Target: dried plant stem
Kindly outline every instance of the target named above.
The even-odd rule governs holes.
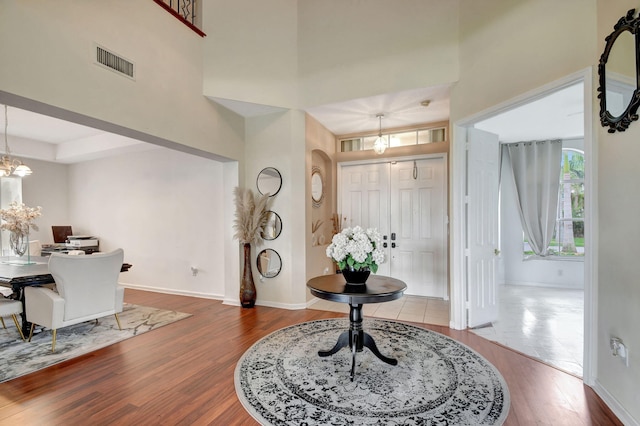
[[[235,233],[234,238],[238,239],[240,243],[258,243],[262,241],[261,235],[267,218],[265,214],[267,207],[268,195],[261,195],[256,198],[251,190],[237,187],[234,190],[236,209],[234,224]]]

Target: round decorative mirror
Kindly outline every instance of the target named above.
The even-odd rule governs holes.
[[[277,238],[280,234],[282,230],[282,223],[281,219],[279,215],[273,211],[266,211],[265,214],[266,218],[266,222],[261,236],[264,240],[273,240]]]
[[[264,249],[258,254],[257,259],[257,268],[259,272],[263,277],[267,278],[271,278],[275,277],[280,273],[282,265],[281,259],[279,255],[275,250],[271,249]]]
[[[635,9],[631,9],[628,13],[617,22],[612,33],[606,39],[605,50],[601,56],[598,69],[599,77],[600,118],[603,127],[609,127],[608,132],[625,131],[632,121],[638,120],[637,110],[640,105],[640,92],[639,88],[640,74],[638,69],[636,49],[638,44],[639,18],[634,18]]]
[[[319,207],[321,204],[324,197],[323,183],[323,178],[321,172],[319,168],[314,166],[312,169],[311,182],[311,188],[312,202],[314,207]]]
[[[281,188],[282,182],[282,178],[280,172],[276,169],[272,167],[267,167],[262,170],[258,175],[256,185],[259,192],[263,195],[267,194],[271,197],[277,194]]]

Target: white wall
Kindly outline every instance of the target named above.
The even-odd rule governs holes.
[[[523,252],[523,234],[520,216],[518,210],[515,192],[515,186],[507,163],[503,162],[501,186],[501,205],[500,222],[501,244],[501,257],[500,264],[504,269],[501,283],[511,285],[523,285],[584,289],[584,264],[583,259],[577,260],[561,260],[557,258],[541,259],[524,259]],[[583,140],[579,139],[580,147],[576,145],[575,141],[563,141],[563,147],[570,147],[583,149]]]
[[[30,240],[38,240],[44,244],[53,243],[52,225],[71,225],[69,218],[68,177],[68,165],[28,159],[23,160],[32,169],[33,174],[22,179],[23,202],[30,207],[42,206],[42,215],[34,222],[39,226],[39,231],[31,231]]]
[[[99,237],[101,251],[109,251],[120,247],[124,249],[126,262],[133,265],[129,272],[121,274],[121,282],[132,286],[176,293],[222,299],[224,295],[225,255],[223,192],[223,163],[161,148],[157,148],[150,151],[96,160],[69,166],[68,192],[69,196],[69,223],[77,234],[87,234]],[[197,276],[192,275],[191,266],[198,268]]]

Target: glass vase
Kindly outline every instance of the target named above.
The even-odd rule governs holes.
[[[29,244],[29,238],[28,234],[26,234],[15,232],[11,232],[9,239],[10,246],[12,250],[18,257],[22,257],[28,250]]]

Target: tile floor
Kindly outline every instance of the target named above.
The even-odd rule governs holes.
[[[478,335],[533,357],[577,376],[582,376],[583,351],[583,291],[527,286],[512,286],[506,285],[500,287],[500,307],[498,319],[491,326],[470,330]],[[377,304],[367,304],[363,306],[364,316],[449,326],[449,301],[416,296],[406,295],[395,301]],[[313,309],[349,313],[348,304],[318,300],[308,308]]]
[[[364,316],[388,319],[395,319],[403,321],[424,323],[447,326],[449,325],[449,302],[441,299],[437,299],[418,296],[405,295],[400,299],[394,301],[381,303],[367,304],[363,305],[363,312]],[[328,301],[319,299],[309,307],[310,309],[323,310],[327,311],[349,313],[349,308],[348,304]]]
[[[499,288],[499,317],[491,326],[470,330],[489,340],[497,342],[582,378],[583,372],[583,351],[584,329],[583,321],[584,301],[584,290],[578,290],[525,286],[516,286],[506,285]]]

